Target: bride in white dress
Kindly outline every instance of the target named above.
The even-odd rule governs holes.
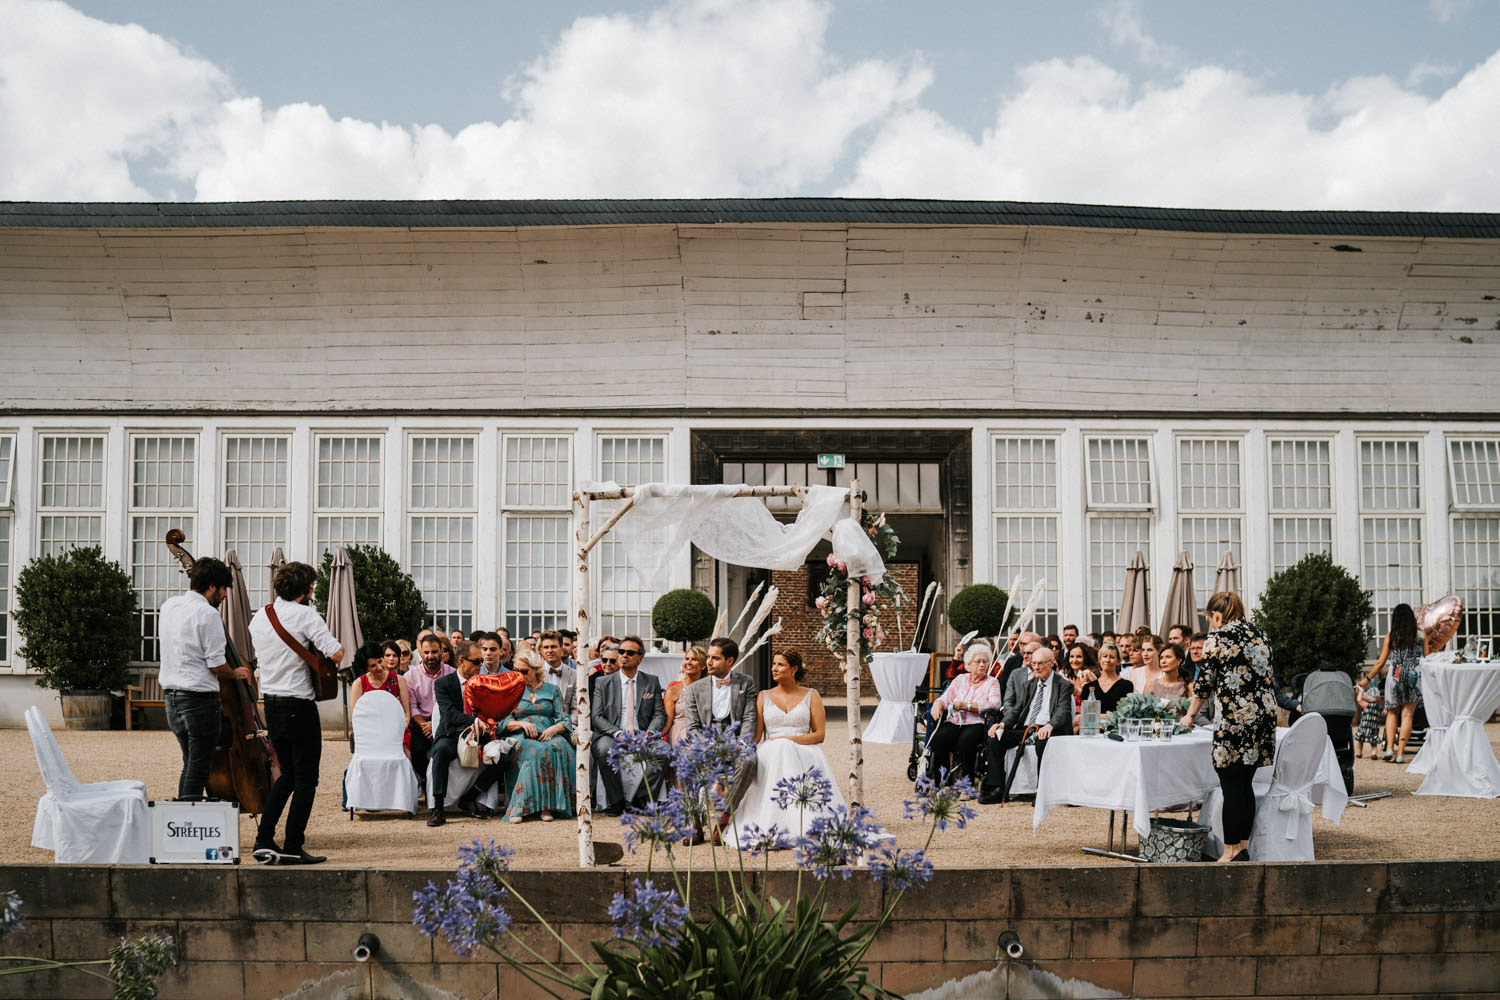
[[[805,673],[800,654],[790,651],[773,656],[772,675],[775,686],[759,693],[757,703],[756,776],[735,811],[734,827],[724,831],[724,843],[733,847],[748,839],[753,826],[763,834],[774,825],[793,838],[802,835],[815,818],[846,802],[821,747],[825,737],[825,710],[817,690],[799,685]],[[833,799],[825,808],[779,808],[773,800],[779,780],[800,776],[815,767],[831,785]]]

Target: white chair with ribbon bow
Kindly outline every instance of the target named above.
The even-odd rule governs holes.
[[[1312,792],[1328,739],[1326,721],[1318,714],[1307,714],[1297,721],[1278,746],[1270,788],[1256,790],[1256,812],[1249,843],[1250,857],[1257,861],[1313,861],[1312,813],[1315,805]]]

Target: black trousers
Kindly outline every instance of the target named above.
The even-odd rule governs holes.
[[[433,743],[430,755],[432,767],[432,787],[428,789],[429,808],[437,809],[446,803],[449,768],[458,755],[456,736],[439,738]],[[481,763],[475,783],[467,794],[474,796],[481,794],[501,779],[504,772],[504,763],[486,764]]]
[[[275,841],[275,832],[283,811],[288,810],[283,849],[292,854],[303,849],[306,826],[311,813],[318,783],[322,746],[321,724],[316,701],[305,699],[272,695],[264,697],[267,729],[281,768],[280,778],[273,783],[265,810],[260,819],[256,842],[267,843]]]
[[[1258,766],[1238,762],[1216,769],[1223,795],[1222,824],[1226,845],[1247,841],[1251,832],[1256,810],[1253,781]]]
[[[986,737],[987,726],[982,722],[963,726],[956,725],[944,719],[938,726],[931,739],[929,746],[928,777],[935,784],[939,781],[939,770],[948,769],[950,777],[959,772],[970,778],[977,755]],[[957,754],[957,763],[950,766],[950,756]]]
[[[987,792],[1009,792],[1008,775],[1004,765],[1006,751],[1021,745],[1026,727],[1019,725],[1002,729],[998,735],[987,740],[985,746],[987,769],[984,788]],[[1034,745],[1037,753],[1038,768],[1048,740],[1037,740]]]
[[[427,778],[427,767],[433,744],[433,740],[424,733],[419,723],[414,719],[409,723],[410,737],[410,760],[420,785],[425,786]]]
[[[222,719],[221,697],[217,692],[200,692],[172,689],[166,691],[164,697],[168,724],[180,744],[184,766],[179,779],[178,798],[192,798],[206,796],[206,786],[219,736]]]

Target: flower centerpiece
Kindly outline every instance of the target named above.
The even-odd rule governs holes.
[[[490,951],[552,996],[597,998],[798,997],[807,1000],[872,998],[890,995],[869,980],[863,958],[906,890],[926,884],[933,873],[925,852],[937,830],[963,825],[977,814],[962,799],[974,791],[968,780],[937,786],[919,780],[915,799],[906,803],[906,817],[929,820],[926,843],[919,850],[900,850],[866,808],[829,807],[833,788],[817,768],[777,783],[775,801],[785,811],[795,810],[806,833],[800,837],[780,828],[739,830],[742,851],[717,844],[717,827],[735,822],[723,794],[737,765],[755,749],[730,726],[699,729],[674,748],[652,733],[623,734],[610,756],[611,767],[629,768],[650,760],[669,760],[680,781],[666,796],[622,816],[628,849],[647,852],[644,877],[631,880],[628,892],[615,894],[608,908],[616,937],[591,943],[592,956],[573,946],[518,892],[508,876],[512,850],[478,840],[460,849],[457,876],[443,888],[431,882],[415,895],[414,924],[427,936],[444,938],[461,955]],[[870,923],[854,924],[857,907],[829,915],[828,882],[852,877],[856,868],[886,889],[885,905]],[[792,900],[773,897],[766,877],[771,850],[795,850],[796,884]],[[564,964],[550,960],[532,945],[533,935],[515,933],[508,905],[522,906],[559,944]],[[712,855],[712,878],[700,873],[696,908],[692,853],[699,842]],[[745,855],[765,859],[761,873],[746,870]],[[666,873],[653,869],[659,853],[668,862]]]
[[[1189,701],[1186,697],[1169,700],[1142,692],[1131,692],[1123,697],[1117,705],[1116,709],[1103,717],[1103,724],[1107,732],[1117,732],[1121,721],[1127,719],[1146,719],[1172,725],[1174,734],[1188,732],[1178,722],[1189,706]]]
[[[835,656],[842,657],[849,651],[847,627],[850,619],[847,603],[849,579],[847,566],[830,553],[827,558],[829,570],[814,604],[822,616],[822,624],[816,635]],[[873,583],[869,577],[861,578],[859,630],[860,634],[860,661],[868,664],[873,658],[875,648],[885,641],[886,635],[880,616],[881,604],[895,602],[902,589],[892,574],[887,573],[879,584]],[[889,560],[894,557],[899,546],[899,538],[888,524],[884,513],[873,515],[868,511],[861,510],[861,526],[869,536],[883,559]]]

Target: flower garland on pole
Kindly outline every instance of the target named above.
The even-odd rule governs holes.
[[[814,604],[822,616],[822,624],[816,635],[834,655],[841,657],[850,649],[847,627],[848,619],[845,598],[850,582],[846,565],[830,554],[827,558],[829,570]],[[881,605],[894,603],[903,590],[889,571],[879,584],[872,584],[869,577],[860,578],[860,601],[862,605],[859,652],[861,662],[867,664],[873,659],[875,648],[885,641],[886,634],[880,618]],[[885,514],[873,515],[867,511],[861,511],[861,526],[872,540],[883,559],[889,560],[896,555],[900,539],[888,524]]]

